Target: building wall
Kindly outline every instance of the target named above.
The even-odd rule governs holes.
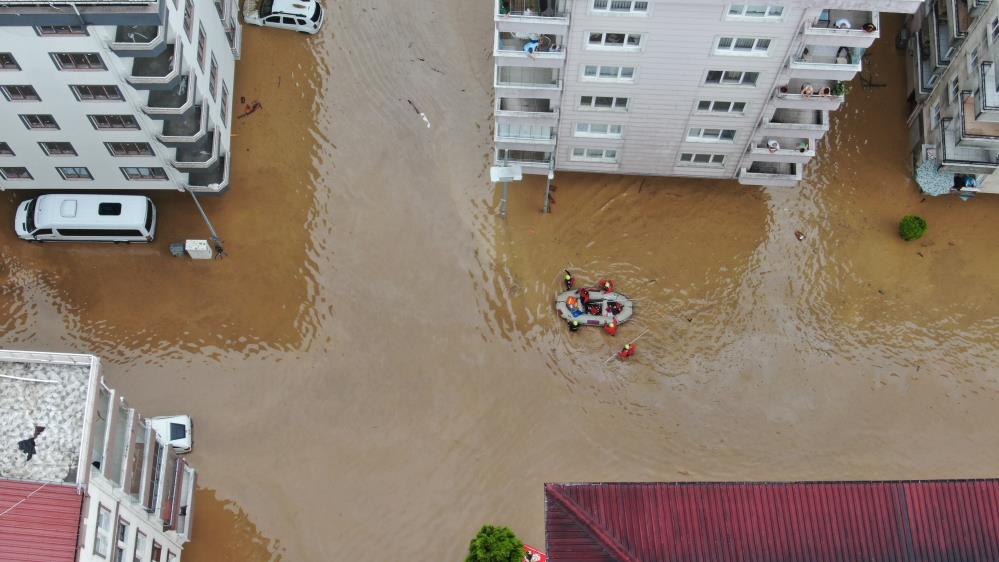
[[[0,85],[32,85],[40,96],[41,101],[10,101],[0,96],[0,142],[6,142],[14,152],[14,156],[0,156],[0,167],[26,167],[34,179],[28,180],[0,179],[0,189],[80,190],[85,189],[118,190],[180,189],[191,183],[190,169],[174,167],[179,144],[167,144],[160,139],[164,126],[164,116],[151,115],[146,108],[152,90],[131,85],[128,80],[137,60],[170,49],[168,44],[149,52],[112,50],[117,29],[116,25],[87,25],[88,35],[60,36],[40,35],[33,26],[9,25],[9,17],[0,28],[0,53],[12,53],[21,70],[0,70]],[[219,132],[218,154],[228,156],[236,53],[230,46],[225,29],[212,0],[195,0],[191,39],[183,30],[185,4],[180,0],[163,0],[158,18],[168,43],[181,43],[181,75],[194,75],[188,86],[196,88],[195,101],[209,113],[209,129]],[[98,53],[108,70],[60,70],[52,60],[51,52]],[[78,101],[68,86],[74,84],[117,86],[125,99],[121,101]],[[138,119],[140,130],[95,130],[87,114],[128,114]],[[112,156],[104,145],[105,141],[150,143],[154,156]],[[161,167],[168,176],[166,180],[127,180],[120,167]],[[52,114],[60,130],[28,130],[18,117],[22,114]],[[72,143],[77,156],[47,156],[38,145],[40,141]],[[94,180],[65,180],[57,172],[55,167],[86,167]],[[204,68],[197,61],[200,25],[206,30],[207,46]],[[213,55],[218,64],[218,85],[214,97],[209,90],[210,59]],[[192,186],[198,191],[219,191],[226,188],[227,176],[218,184]],[[235,0],[228,0],[224,12],[229,22],[236,9]],[[25,19],[34,23],[45,24],[54,22],[42,14]],[[227,93],[228,115],[221,115],[223,84]],[[172,86],[179,90],[183,88],[178,81]]]

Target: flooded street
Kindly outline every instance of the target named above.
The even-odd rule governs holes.
[[[234,124],[232,190],[204,203],[231,255],[222,261],[196,262],[169,257],[169,242],[208,235],[189,198],[179,192],[156,195],[161,223],[156,244],[131,247],[26,244],[0,227],[0,330],[3,347],[95,353],[103,358],[105,375],[144,415],[191,413],[198,427],[191,463],[200,470],[193,542],[184,549],[185,562],[285,560],[459,560],[482,523],[509,525],[529,544],[543,545],[544,481],[749,480],[984,477],[999,463],[992,427],[999,421],[999,298],[998,197],[924,199],[910,178],[902,53],[893,48],[901,18],[882,15],[883,32],[864,73],[888,87],[865,90],[857,79],[798,190],[747,188],[733,182],[572,174],[557,175],[553,215],[540,214],[544,184],[535,177],[512,187],[508,220],[497,217],[499,194],[488,181],[492,118],[492,3],[384,1],[330,4],[326,28],[316,37],[247,27],[234,95],[264,108]],[[609,276],[636,302],[636,316],[614,339],[593,329],[571,334],[551,310],[563,267],[585,283]],[[904,244],[897,235],[897,220],[910,212],[926,217],[930,231],[919,241]],[[624,364],[606,358],[646,328],[636,356]],[[11,225],[14,204],[25,193],[0,194],[0,224]]]

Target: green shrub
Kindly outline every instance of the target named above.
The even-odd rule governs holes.
[[[924,235],[927,229],[927,222],[921,217],[913,215],[907,215],[900,220],[899,227],[899,233],[902,239],[908,241],[916,240]]]
[[[832,88],[832,94],[839,96],[848,94],[849,90],[849,86],[846,82],[838,81]]]
[[[524,544],[508,527],[498,527],[490,525],[484,525],[470,543],[468,554],[464,562],[522,562],[524,554]]]

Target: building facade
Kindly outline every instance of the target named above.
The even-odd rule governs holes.
[[[907,20],[906,33],[908,37],[907,64],[910,112],[909,123],[916,179],[924,191],[936,195],[947,193],[999,193],[999,179],[993,176],[999,164],[999,75],[995,68],[999,36],[999,2],[976,0],[928,0],[924,7]]]
[[[239,58],[241,36],[237,0],[105,0],[40,2],[36,0],[11,0],[0,7],[0,189],[90,190],[116,190],[187,189],[200,192],[220,192],[228,188],[235,61]]]
[[[843,103],[845,84],[862,70],[864,52],[880,35],[879,12],[914,12],[922,0],[782,0],[764,4],[748,4],[714,0],[496,0],[495,28],[496,164],[517,163],[528,173],[552,174],[560,170],[649,175],[736,179],[746,185],[794,186],[801,179],[804,165],[815,155],[822,137],[829,128],[829,114]]]
[[[0,456],[0,549],[0,560],[103,562],[180,562],[183,545],[191,536],[196,471],[174,453],[168,442],[101,377],[99,359],[88,355],[25,352],[0,350],[0,435],[7,450],[21,453]]]

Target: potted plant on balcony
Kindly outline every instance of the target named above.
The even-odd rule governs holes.
[[[838,96],[844,96],[849,92],[849,87],[847,83],[842,81],[838,81],[832,88],[832,94]]]

